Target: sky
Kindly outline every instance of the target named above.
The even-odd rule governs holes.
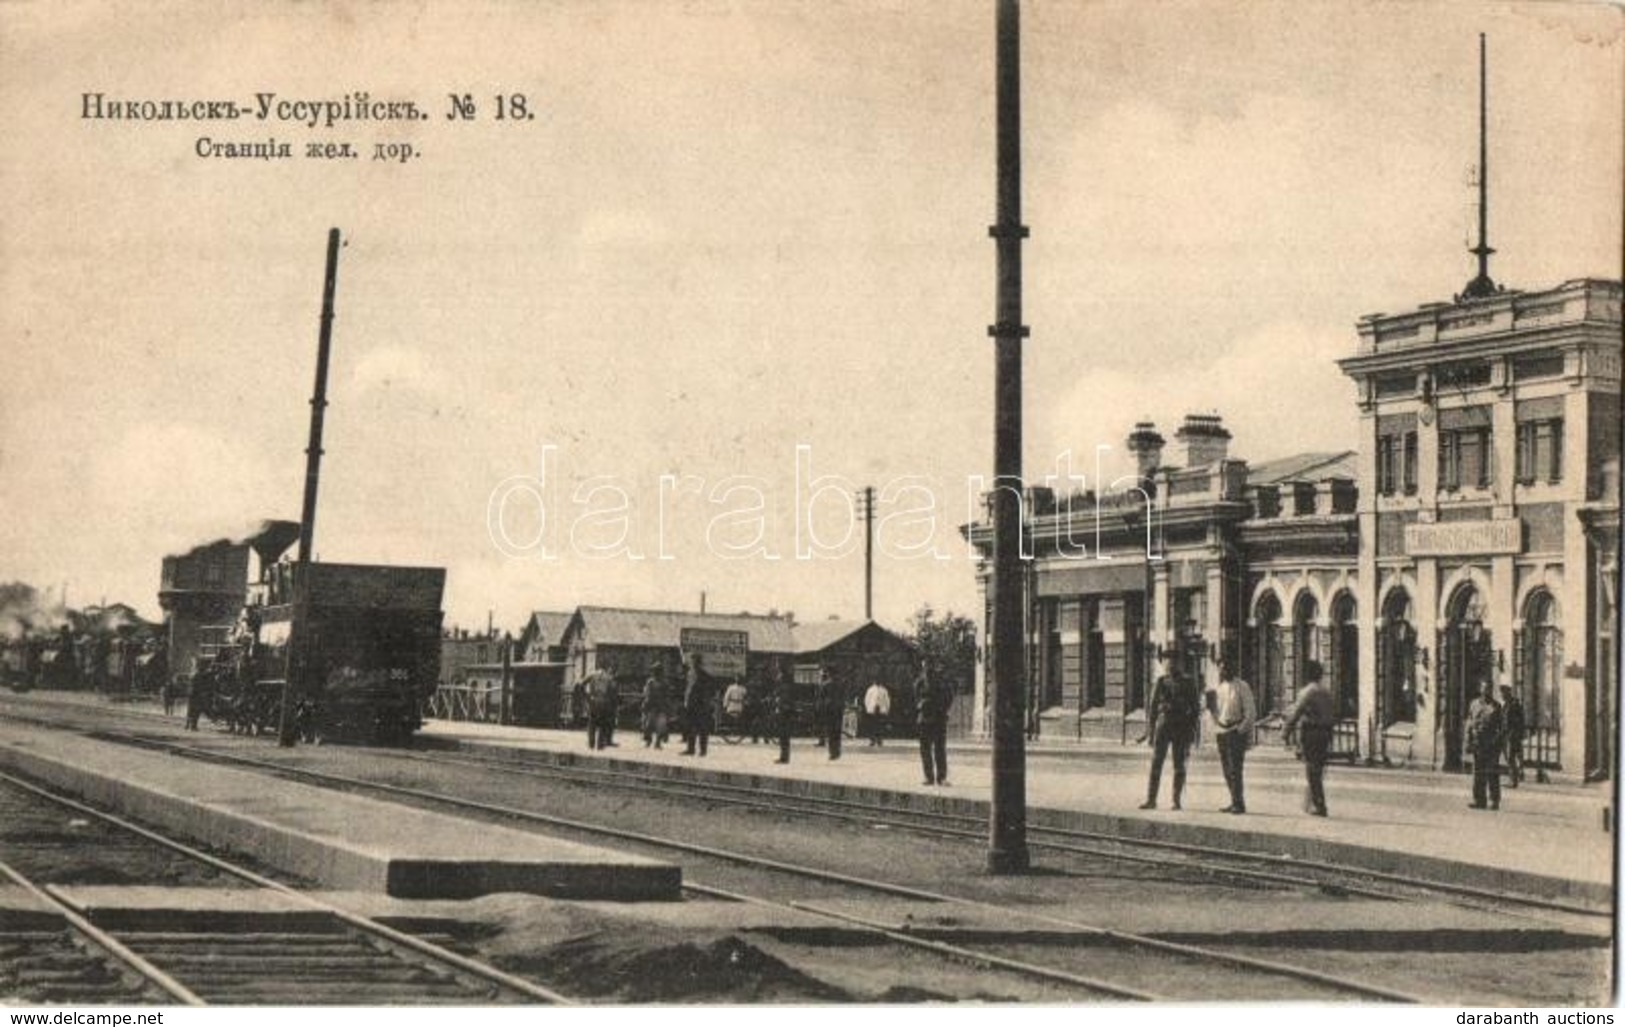
[[[975,611],[974,563],[957,533],[991,464],[994,294],[993,9],[991,2],[621,0],[86,4],[12,0],[0,12],[0,346],[0,577],[68,591],[70,605],[121,600],[156,618],[160,558],[267,518],[299,516],[327,229],[343,231],[315,547],[320,560],[446,566],[448,624],[518,630],[529,611],[593,604],[793,612],[802,620],[864,615],[864,562],[848,492],[879,489],[874,615],[897,628],[919,607]],[[1022,54],[1025,257],[1025,474],[1039,482],[1067,455],[1092,485],[1126,470],[1123,437],[1144,416],[1170,438],[1186,412],[1218,412],[1233,433],[1232,454],[1254,460],[1358,445],[1353,389],[1334,362],[1354,352],[1359,317],[1449,299],[1472,277],[1479,33],[1488,35],[1491,275],[1510,289],[1621,275],[1621,9],[1602,4],[1100,1],[1024,4]],[[137,121],[84,118],[86,93],[127,100],[340,100],[357,91],[422,108],[425,121]],[[213,143],[291,145],[286,161],[201,156]],[[348,142],[360,156],[332,162],[303,155],[309,142]],[[496,95],[523,94],[528,119],[496,118]],[[376,147],[405,145],[411,160],[373,160]],[[473,118],[452,118],[451,94],[472,98]]]

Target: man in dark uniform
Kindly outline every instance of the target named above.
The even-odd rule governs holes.
[[[658,660],[650,663],[650,674],[645,683],[640,706],[642,736],[645,747],[662,748],[666,735],[667,704],[668,700],[663,664]]]
[[[1324,817],[1328,815],[1323,783],[1324,771],[1332,742],[1336,717],[1333,697],[1322,680],[1322,667],[1317,661],[1309,660],[1304,663],[1305,688],[1300,692],[1294,705],[1284,720],[1284,738],[1289,745],[1296,730],[1307,779],[1307,809],[1312,815]]]
[[[190,677],[187,698],[185,729],[194,731],[198,730],[198,722],[201,715],[209,710],[213,697],[214,684],[210,671],[205,668],[194,672]]]
[[[591,748],[599,750],[612,746],[613,729],[619,709],[619,692],[618,683],[613,675],[605,670],[599,670],[589,679],[588,688],[589,719],[591,724],[589,742]]]
[[[1488,799],[1488,809],[1495,810],[1499,809],[1500,789],[1498,761],[1503,742],[1503,724],[1501,707],[1494,701],[1492,683],[1486,678],[1481,684],[1479,697],[1474,700],[1469,709],[1466,727],[1466,747],[1471,752],[1474,764],[1473,797],[1470,808],[1484,809]]]
[[[916,718],[922,767],[925,785],[946,786],[948,773],[946,750],[947,719],[953,696],[944,683],[939,681],[926,664],[914,684],[916,707]]]
[[[771,663],[769,674],[769,700],[771,704],[774,728],[779,746],[779,756],[775,763],[786,764],[790,763],[791,736],[795,712],[795,690],[793,676],[786,676],[778,661]]]
[[[571,691],[571,706],[570,713],[573,721],[578,727],[586,725],[589,747],[592,747],[594,740],[594,728],[588,711],[587,690],[587,678],[580,678],[574,684]]]
[[[707,756],[709,736],[712,730],[712,719],[714,715],[714,687],[710,675],[703,670],[702,657],[696,653],[691,659],[687,672],[683,704],[687,745],[682,755],[694,757],[698,746],[698,756]]]
[[[1500,685],[1502,715],[1509,788],[1517,788],[1523,777],[1523,745],[1526,729],[1526,723],[1523,705],[1509,685]]]
[[[820,726],[820,732],[824,739],[830,761],[839,759],[841,753],[845,704],[844,690],[832,675],[828,666],[824,666],[820,668],[816,697],[816,704]]]
[[[1162,771],[1166,756],[1172,749],[1174,773],[1172,792],[1172,809],[1181,809],[1187,774],[1187,759],[1201,713],[1202,695],[1199,685],[1175,671],[1170,674],[1166,661],[1159,661],[1159,673],[1147,706],[1148,718],[1146,739],[1154,748],[1147,789],[1147,798],[1140,809],[1156,809]]]

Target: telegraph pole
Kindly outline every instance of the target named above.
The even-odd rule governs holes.
[[[865,519],[865,620],[873,620],[872,600],[873,596],[873,551],[874,529],[874,490],[872,486],[866,486],[863,491],[863,511]]]
[[[1025,646],[1023,636],[1022,511],[1022,339],[1030,333],[1022,317],[1021,241],[1029,234],[1020,217],[1019,0],[996,0],[997,222],[988,232],[996,240],[997,272],[996,322],[988,330],[995,341],[995,478],[993,494],[994,565],[993,572],[994,605],[992,634],[993,662],[994,739],[987,870],[995,874],[1023,873],[1029,866],[1025,811]]]

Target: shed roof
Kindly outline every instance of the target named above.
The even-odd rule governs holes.
[[[573,613],[560,611],[537,610],[532,612],[524,630],[532,641],[538,641],[545,646],[555,646],[559,644],[573,617]]]
[[[796,651],[790,622],[786,618],[744,614],[718,614],[677,611],[663,611],[584,606],[578,608],[571,622],[579,619],[595,645],[619,645],[670,648],[679,647],[682,628],[746,631],[752,651],[790,654]]]
[[[872,620],[826,620],[794,625],[792,634],[797,654],[807,654],[820,652],[871,626],[879,627],[883,631],[887,630]]]

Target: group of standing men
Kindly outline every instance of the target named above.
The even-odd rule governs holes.
[[[1509,788],[1517,788],[1523,777],[1523,741],[1526,727],[1523,706],[1509,685],[1501,685],[1501,700],[1497,703],[1492,683],[1486,678],[1481,682],[1479,695],[1469,707],[1466,725],[1466,747],[1473,759],[1474,776],[1471,808],[1498,810],[1501,798],[1500,762],[1504,751]]]
[[[663,748],[675,719],[686,745],[681,755],[705,757],[714,730],[718,699],[716,680],[706,670],[698,653],[685,661],[682,690],[674,719],[672,690],[667,685],[663,661],[652,661],[639,702],[640,722],[644,747]],[[752,702],[746,687],[735,681],[721,697],[725,715],[746,718],[751,734],[776,736],[779,751],[776,763],[787,764],[798,711],[796,685],[778,660],[768,663],[765,701]],[[915,716],[924,781],[928,785],[948,784],[946,737],[953,692],[925,665],[914,682]],[[611,747],[621,703],[619,686],[612,672],[599,669],[575,686],[576,708],[587,712],[588,744],[593,750]],[[840,759],[848,692],[827,666],[822,666],[813,694],[813,723],[818,741],[830,760]],[[879,746],[891,712],[891,694],[882,683],[872,683],[861,697],[863,720],[872,746]],[[1183,754],[1176,761],[1183,767]]]
[[[1188,753],[1198,734],[1204,699],[1200,684],[1159,660],[1157,675],[1147,707],[1148,722],[1145,740],[1154,747],[1144,810],[1156,808],[1164,763],[1171,751],[1174,765],[1172,808],[1181,809],[1187,775]],[[1245,754],[1250,745],[1257,710],[1250,686],[1235,675],[1233,666],[1228,660],[1221,662],[1219,682],[1205,693],[1205,707],[1216,727],[1215,740],[1231,802],[1220,812],[1245,814],[1244,779]]]
[[[1500,757],[1505,752],[1510,788],[1522,780],[1522,749],[1525,726],[1523,707],[1508,685],[1501,685],[1502,700],[1497,704],[1492,684],[1486,678],[1468,712],[1465,742],[1474,762],[1473,809],[1500,808]],[[1171,751],[1174,765],[1172,808],[1181,809],[1189,750],[1197,736],[1204,704],[1201,686],[1160,661],[1148,708],[1146,741],[1154,747],[1146,797],[1140,809],[1156,809],[1164,762]],[[1337,717],[1334,698],[1323,679],[1323,669],[1317,661],[1306,660],[1303,669],[1304,686],[1282,721],[1284,744],[1297,743],[1306,774],[1305,811],[1314,816],[1328,816],[1323,774],[1331,751]],[[1205,692],[1205,707],[1214,724],[1216,745],[1230,801],[1220,812],[1245,814],[1244,769],[1246,752],[1251,745],[1258,710],[1250,686],[1236,675],[1232,661],[1221,659],[1218,683]]]
[[[1149,704],[1146,741],[1154,747],[1146,799],[1140,809],[1156,809],[1163,765],[1170,751],[1173,756],[1174,770],[1172,808],[1181,809],[1189,751],[1197,735],[1204,706],[1214,725],[1214,736],[1230,801],[1220,812],[1246,814],[1244,779],[1245,756],[1250,747],[1258,710],[1250,686],[1236,675],[1233,663],[1227,659],[1221,660],[1218,683],[1203,693],[1200,684],[1160,661]],[[1304,666],[1305,686],[1283,722],[1288,745],[1296,736],[1305,765],[1307,782],[1306,810],[1314,816],[1327,816],[1323,779],[1336,721],[1332,695],[1323,683],[1320,663],[1310,660]]]

